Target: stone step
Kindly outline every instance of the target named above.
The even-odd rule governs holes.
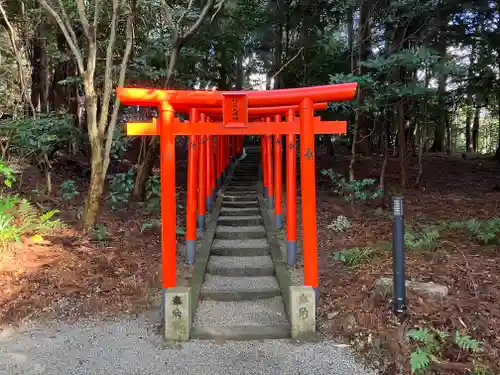
[[[243,208],[225,207],[221,207],[220,214],[218,215],[223,216],[245,216],[260,215],[260,208],[255,207]]]
[[[237,179],[234,178],[229,182],[229,186],[254,186],[256,181],[257,181],[255,177],[242,177],[240,180],[239,178]]]
[[[274,276],[274,265],[269,254],[263,256],[242,257],[222,256],[210,256],[207,268],[207,273],[215,275],[239,277],[246,276]]]
[[[219,216],[218,221],[218,225],[229,226],[254,226],[263,224],[263,219],[259,214],[254,216]]]
[[[226,194],[223,195],[224,200],[229,201],[247,201],[251,200],[252,201],[257,200],[257,194],[227,194],[227,191]]]
[[[255,189],[256,187],[254,182],[242,182],[240,183],[231,181],[228,185],[228,189],[229,188],[235,189],[234,188],[242,190],[244,188],[248,190],[249,189]]]
[[[223,301],[201,300],[198,305],[198,308],[192,326],[191,337],[201,339],[224,340],[249,340],[290,338],[291,333],[290,328],[281,298],[278,297],[253,301]]]
[[[241,186],[235,185],[236,186],[229,185],[227,189],[228,190],[250,191],[248,190],[252,191],[256,190],[256,186],[254,185],[245,186]]]
[[[256,189],[252,188],[253,189],[238,189],[234,190],[230,188],[228,188],[227,190],[226,188],[225,194],[229,195],[238,196],[244,195],[255,196],[258,194]]]
[[[269,245],[266,239],[240,240],[223,240],[215,239],[212,244],[211,252],[213,255],[224,256],[244,257],[249,256],[258,256],[269,255]]]
[[[259,203],[258,200],[252,200],[232,201],[224,199],[223,199],[222,203],[222,207],[244,208],[253,207],[259,207]]]
[[[264,226],[258,225],[260,226],[217,226],[215,233],[215,238],[220,239],[253,239],[266,238],[266,232]]]
[[[201,298],[206,299],[224,301],[251,300],[255,300],[267,298],[278,297],[282,295],[276,278],[270,276],[248,277],[236,277],[213,275],[207,274],[201,289]]]

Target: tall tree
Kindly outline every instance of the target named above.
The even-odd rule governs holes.
[[[83,228],[93,228],[97,222],[102,194],[110,161],[110,153],[120,105],[117,97],[112,103],[114,60],[118,26],[121,17],[126,16],[126,43],[119,67],[118,86],[124,86],[126,71],[133,44],[133,25],[136,8],[136,0],[112,0],[110,9],[98,0],[91,4],[82,0],[76,0],[76,12],[78,16],[78,24],[69,16],[70,6],[66,5],[61,1],[56,5],[46,0],[39,0],[40,4],[57,23],[63,34],[75,59],[79,74],[82,79],[84,89],[87,127],[91,150],[91,179],[83,217]],[[98,38],[98,29],[103,26],[105,14],[110,18],[105,56],[104,80],[101,87],[97,87],[96,76],[96,68],[100,50],[98,45],[102,43]],[[75,27],[81,27],[85,38],[85,45],[80,44],[75,31]],[[113,110],[109,118],[110,106]],[[88,18],[92,14],[93,19]]]

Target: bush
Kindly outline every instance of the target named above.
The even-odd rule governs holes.
[[[119,173],[111,177],[110,176],[110,181],[108,197],[108,205],[110,209],[114,211],[123,208],[130,198],[133,189],[134,183],[134,169],[131,167],[127,173]]]
[[[357,203],[355,202],[362,201],[374,200],[383,196],[383,191],[375,186],[376,182],[374,179],[365,179],[361,180],[347,181],[343,175],[335,172],[331,169],[326,169],[321,171],[322,175],[328,176],[330,179],[335,193],[344,197],[345,202]]]
[[[42,114],[36,119],[26,117],[17,119],[10,119],[1,122],[0,129],[0,135],[9,138],[9,152],[14,152],[20,157],[43,168],[47,182],[47,192],[51,193],[52,184],[51,181],[51,160],[56,151],[60,149],[67,149],[71,143],[77,142],[81,134],[80,130],[74,126],[73,121],[71,116],[66,114],[48,113],[50,114]]]

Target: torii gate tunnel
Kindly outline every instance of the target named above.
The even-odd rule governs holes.
[[[122,87],[117,89],[118,98],[123,105],[156,106],[159,110],[159,116],[151,122],[127,124],[127,135],[160,135],[160,153],[162,244],[162,289],[176,287],[176,186],[175,137],[179,135],[189,136],[186,223],[186,263],[195,262],[196,228],[203,229],[207,207],[210,211],[218,187],[223,183],[231,161],[243,152],[243,140],[245,135],[261,136],[263,187],[264,194],[268,199],[270,209],[274,208],[276,227],[281,228],[283,219],[282,208],[282,151],[281,136],[286,134],[286,224],[289,264],[296,263],[296,163],[297,159],[296,134],[300,134],[300,176],[301,180],[304,271],[304,285],[316,289],[318,285],[318,265],[316,219],[315,153],[315,134],[344,134],[347,126],[346,121],[322,121],[314,115],[314,110],[326,109],[327,102],[338,102],[354,99],[357,83],[340,84],[302,88],[258,91],[229,91],[166,90]],[[182,122],[174,116],[175,112],[189,115],[189,121]],[[281,122],[284,115],[287,121]]]

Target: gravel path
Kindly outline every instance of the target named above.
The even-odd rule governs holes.
[[[279,374],[322,375],[376,375],[356,363],[348,349],[336,346],[331,342],[296,344],[286,340],[271,340],[259,342],[230,342],[218,343],[207,341],[193,341],[182,344],[166,344],[158,334],[158,309],[135,318],[127,317],[122,320],[107,321],[97,320],[82,322],[76,324],[42,325],[28,324],[16,329],[8,327],[0,331],[0,375],[73,375],[77,374],[94,375],[137,375],[141,374],[203,375],[207,374],[222,375],[232,374],[239,375]]]

